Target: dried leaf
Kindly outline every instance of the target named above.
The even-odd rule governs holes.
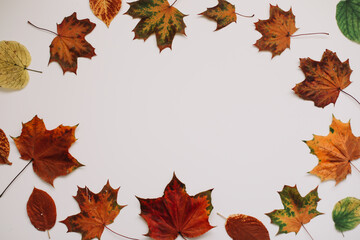
[[[31,62],[31,58],[30,54],[26,48],[26,47],[19,43],[15,41],[0,41],[0,87],[4,88],[15,89],[21,89],[25,87],[28,83],[29,79],[29,75],[27,69]]]
[[[144,39],[144,42],[151,34],[155,33],[158,47],[161,51],[166,48],[172,48],[172,42],[176,33],[185,34],[184,30],[186,26],[183,19],[186,15],[182,14],[179,10],[168,4],[170,3],[166,0],[140,0],[133,2],[129,3],[130,7],[126,13],[134,18],[139,18],[141,19],[134,29],[135,35],[134,39]]]
[[[1,128],[0,131],[0,164],[6,164],[11,165],[12,163],[8,160],[10,149],[9,141],[8,140],[3,130]]]
[[[92,46],[85,40],[85,36],[91,32],[95,27],[97,25],[89,21],[89,19],[78,20],[76,16],[76,11],[71,16],[65,17],[61,24],[57,26],[57,31],[58,35],[55,37],[50,46],[50,58],[49,63],[56,61],[60,64],[64,74],[68,71],[76,73],[77,67],[77,58],[81,57],[90,58],[96,55]]]
[[[122,2],[121,0],[89,0],[91,10],[93,11],[94,15],[98,17],[101,20],[109,27],[110,24],[112,20],[113,20],[120,10]]]
[[[34,188],[34,189],[27,203],[27,213],[29,217],[32,224],[37,230],[42,231],[50,230],[55,224],[57,214],[56,213],[56,206],[53,199],[44,191]]]
[[[217,23],[217,27],[215,31],[216,31],[225,27],[231,23],[236,22],[237,18],[235,11],[235,6],[224,0],[218,0],[218,5],[214,7],[210,8],[209,8],[204,12],[199,15],[203,15],[208,18],[216,21]]]
[[[241,214],[235,214],[229,216],[226,221],[225,226],[227,232],[230,237],[235,240],[270,240],[269,234],[268,231],[261,221],[253,217]]]
[[[89,240],[95,238],[100,239],[105,226],[111,224],[124,206],[118,205],[117,201],[117,197],[119,188],[114,189],[110,186],[109,181],[107,183],[100,192],[96,194],[90,191],[87,187],[83,188],[78,187],[78,191],[76,196],[74,197],[79,205],[81,212],[75,215],[70,216],[60,222],[65,224],[68,228],[68,232],[79,232],[82,236],[82,240]]]
[[[342,63],[335,53],[327,49],[324,53],[320,62],[308,58],[304,59],[300,59],[300,67],[305,75],[305,80],[297,85],[293,88],[294,92],[300,97],[306,100],[314,101],[315,106],[324,108],[326,106],[331,103],[336,103],[339,93],[351,83],[349,79],[352,72],[349,65],[349,59]]]
[[[141,205],[141,215],[148,224],[149,232],[145,235],[156,240],[174,240],[180,235],[186,238],[190,238],[197,237],[203,234],[213,228],[208,221],[208,217],[213,208],[211,201],[211,190],[199,193],[194,196],[190,196],[186,193],[186,189],[184,184],[178,180],[174,174],[173,178],[165,189],[163,197],[152,199],[146,199],[138,198]]]
[[[360,224],[360,200],[356,198],[352,197],[348,197],[346,198],[341,200],[335,204],[332,214],[332,217],[335,224],[335,228],[339,231],[341,232],[348,231],[353,229]]]
[[[314,135],[313,139],[305,142],[311,150],[311,153],[317,156],[319,160],[318,165],[309,173],[316,175],[321,178],[322,181],[333,179],[335,180],[337,184],[346,178],[347,174],[351,173],[351,161],[355,160],[360,158],[360,137],[355,137],[351,130],[350,122],[344,124],[333,116],[332,124],[330,126],[330,133],[326,136],[322,136]]]
[[[302,225],[306,224],[313,218],[323,213],[321,213],[316,210],[318,201],[321,199],[318,197],[317,188],[313,190],[304,197],[301,196],[298,191],[296,186],[292,187],[284,185],[283,191],[279,192],[284,209],[274,211],[265,215],[269,216],[271,218],[271,222],[279,226],[279,230],[277,234],[293,232],[298,233]]]
[[[298,29],[295,25],[295,17],[292,12],[291,7],[288,13],[279,8],[278,5],[274,6],[270,5],[270,18],[267,20],[260,20],[255,23],[256,30],[260,32],[263,36],[254,44],[260,51],[268,51],[272,52],[272,57],[279,55],[287,48],[290,48],[290,38]]]
[[[50,131],[46,129],[43,120],[35,116],[32,120],[24,124],[23,125],[21,136],[13,139],[21,155],[21,158],[25,160],[32,160],[34,172],[42,179],[52,185],[54,180],[56,177],[66,175],[82,165],[68,152],[69,147],[76,141],[74,133],[77,126],[71,127],[61,125],[55,129]]]

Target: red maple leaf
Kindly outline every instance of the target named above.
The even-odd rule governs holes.
[[[165,189],[163,197],[152,199],[146,199],[138,198],[141,205],[141,215],[145,220],[149,227],[149,232],[145,235],[157,240],[172,240],[176,239],[178,235],[191,238],[200,236],[214,227],[208,223],[208,217],[213,208],[211,201],[211,195],[212,189],[210,190],[199,193],[194,196],[189,196],[186,192],[185,185],[176,178],[175,173],[173,178]]]

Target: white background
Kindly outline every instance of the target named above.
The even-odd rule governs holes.
[[[26,213],[26,203],[34,187],[47,191],[55,200],[59,221],[79,212],[79,208],[72,196],[76,195],[77,187],[87,186],[94,192],[99,192],[108,179],[113,188],[121,186],[118,197],[118,204],[127,205],[109,227],[125,235],[146,239],[147,225],[139,215],[140,207],[135,195],[144,198],[160,197],[174,172],[185,185],[190,195],[212,188],[214,209],[208,220],[215,228],[198,238],[210,240],[230,239],[224,230],[224,220],[216,212],[226,215],[241,213],[253,216],[262,221],[269,231],[271,239],[311,239],[302,228],[296,237],[294,233],[275,236],[278,230],[264,214],[283,207],[277,191],[281,191],[284,185],[297,186],[303,196],[319,185],[319,198],[318,211],[326,213],[313,219],[306,227],[316,240],[331,240],[344,239],[335,229],[331,216],[334,203],[348,196],[360,198],[360,174],[355,171],[336,187],[334,181],[321,183],[319,178],[307,173],[319,162],[302,140],[312,140],[312,134],[327,135],[333,114],[344,123],[351,119],[354,135],[360,136],[360,106],[344,94],[340,94],[338,101],[322,109],[296,96],[291,89],[305,78],[299,67],[299,59],[308,57],[319,61],[325,49],[336,51],[341,61],[350,60],[352,84],[344,90],[360,98],[360,46],[345,38],[338,29],[335,18],[337,0],[290,0],[268,1],[232,0],[237,12],[248,15],[255,14],[254,19],[242,18],[215,33],[216,23],[196,14],[218,4],[216,0],[179,0],[174,6],[189,16],[185,18],[187,37],[177,35],[173,42],[173,50],[165,49],[160,55],[153,35],[147,41],[135,40],[132,30],[139,21],[124,14],[130,6],[124,2],[120,12],[109,28],[92,14],[87,0],[32,0],[0,1],[0,40],[15,40],[26,46],[33,57],[30,68],[42,70],[44,74],[30,73],[29,85],[21,91],[0,90],[0,126],[8,136],[20,136],[22,124],[29,121],[37,114],[50,130],[61,124],[73,126],[79,123],[76,133],[78,140],[70,149],[70,153],[85,165],[67,176],[56,179],[53,187],[41,180],[30,167],[19,177],[0,200],[0,239],[47,239],[46,233],[37,231],[31,224]],[[79,19],[88,18],[98,26],[86,38],[95,48],[96,56],[91,59],[79,58],[77,75],[68,72],[64,76],[58,63],[48,65],[50,44],[55,35],[31,27],[27,21],[56,32],[56,23],[60,24],[64,17],[71,15],[75,10]],[[287,10],[292,7],[300,33],[329,31],[330,36],[310,36],[291,39],[291,49],[272,59],[270,52],[260,52],[252,45],[262,36],[254,29],[254,21],[269,18],[269,2]],[[1,192],[27,162],[22,160],[13,142],[10,138],[11,147],[10,160],[13,166],[0,166],[0,186]],[[65,225],[58,222],[50,232],[53,239],[82,239],[79,233],[68,233]],[[345,233],[345,239],[359,239],[359,228]],[[105,229],[101,239],[121,239]],[[359,160],[353,163],[360,169]]]

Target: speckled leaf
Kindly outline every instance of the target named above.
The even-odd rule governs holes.
[[[336,18],[338,26],[343,34],[349,39],[358,43],[360,43],[360,0],[342,0],[337,4],[336,13]]]
[[[94,14],[96,16],[101,20],[109,27],[110,24],[112,20],[113,20],[120,10],[122,2],[121,0],[89,0],[90,7]]]
[[[335,228],[339,231],[341,232],[348,231],[353,229],[360,224],[360,200],[356,198],[352,197],[348,197],[346,198],[341,200],[335,204],[332,214],[332,217],[335,224]]]
[[[290,48],[290,36],[298,30],[295,25],[295,17],[293,13],[291,8],[286,12],[281,9],[277,6],[272,6],[270,3],[270,18],[267,20],[260,20],[255,23],[256,30],[260,32],[262,36],[254,45],[261,51],[269,51],[272,53],[272,57],[279,55],[287,48]]]
[[[326,106],[331,103],[335,104],[341,90],[345,89],[350,83],[350,76],[352,72],[349,65],[349,59],[342,63],[338,58],[336,53],[326,49],[320,61],[315,61],[309,58],[300,59],[300,67],[305,75],[305,80],[294,87],[293,90],[297,95],[305,100],[310,100],[314,102],[315,106],[324,108]]]
[[[309,222],[313,218],[323,213],[321,213],[316,210],[317,204],[321,200],[318,196],[317,187],[313,190],[304,197],[301,196],[298,191],[296,186],[292,187],[285,185],[283,189],[279,194],[284,207],[284,209],[278,210],[265,214],[271,218],[271,222],[279,226],[278,234],[283,233],[295,232],[296,233],[300,230],[301,226]]]
[[[227,219],[225,224],[225,228],[229,236],[234,240],[270,240],[268,231],[261,221],[253,217],[242,214],[233,214],[235,215],[230,215]]]
[[[8,140],[3,130],[1,128],[0,131],[0,164],[6,164],[11,165],[12,163],[8,160],[10,149],[9,141]]]
[[[134,18],[139,18],[141,19],[134,29],[135,35],[134,39],[142,39],[146,40],[151,34],[155,33],[158,47],[161,51],[166,48],[171,48],[174,37],[176,33],[185,34],[184,30],[186,26],[183,19],[186,16],[173,6],[170,6],[168,0],[141,0],[129,3],[130,7],[126,13]]]
[[[334,179],[337,184],[346,178],[347,175],[351,173],[351,161],[355,160],[360,158],[360,137],[355,137],[352,132],[350,122],[344,123],[334,117],[330,126],[330,133],[326,136],[322,136],[314,135],[313,139],[305,142],[311,150],[311,153],[317,156],[319,160],[318,165],[309,173],[316,175],[321,178],[321,181]]]
[[[236,22],[237,18],[235,11],[235,6],[224,0],[218,0],[218,5],[214,7],[210,8],[209,8],[204,12],[200,14],[203,15],[208,18],[216,21],[217,23],[217,27],[215,31],[225,27],[231,23]]]
[[[57,30],[58,36],[54,38],[50,46],[50,58],[49,63],[54,62],[54,61],[59,63],[62,69],[64,74],[68,71],[76,73],[77,67],[77,59],[80,57],[91,58],[96,55],[93,46],[85,40],[85,36],[91,32],[95,27],[97,25],[89,21],[89,19],[78,20],[76,16],[76,11],[71,16],[65,17],[61,24],[57,26]]]
[[[65,224],[68,228],[68,232],[78,232],[82,234],[82,240],[89,240],[95,238],[100,239],[105,226],[111,224],[124,206],[118,205],[117,201],[118,189],[114,189],[110,186],[109,181],[107,183],[100,192],[96,194],[90,191],[87,187],[83,188],[78,187],[78,191],[76,196],[74,197],[79,205],[81,212],[75,215],[70,216],[60,222]]]
[[[0,87],[4,88],[15,89],[21,89],[25,87],[28,83],[29,79],[29,75],[27,69],[31,62],[31,58],[30,54],[26,48],[26,47],[19,43],[15,41],[0,41]]]

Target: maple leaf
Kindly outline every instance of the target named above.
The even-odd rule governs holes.
[[[261,221],[253,217],[242,214],[233,214],[228,217],[225,224],[225,228],[228,234],[232,239],[237,240],[270,240],[269,234],[266,228]]]
[[[122,2],[121,0],[89,0],[90,7],[94,14],[96,16],[101,20],[109,27],[109,26],[111,22],[118,13],[120,10]]]
[[[32,194],[31,194],[27,203],[27,213],[29,217],[32,224],[37,230],[42,231],[50,230],[55,224],[56,220],[56,207],[54,201],[49,194],[44,191],[34,188]]]
[[[21,155],[21,159],[25,160],[29,160],[33,162],[33,168],[35,173],[42,179],[52,185],[55,178],[59,176],[67,175],[68,174],[77,168],[83,166],[68,152],[68,148],[76,141],[74,134],[77,126],[72,127],[60,125],[55,129],[49,131],[45,127],[44,121],[36,116],[31,120],[23,125],[22,132],[20,136],[13,139]]]
[[[141,19],[134,29],[135,35],[134,39],[144,39],[144,42],[151,34],[155,33],[158,47],[161,51],[166,48],[170,48],[171,50],[173,40],[176,33],[185,34],[184,30],[186,26],[183,19],[186,15],[185,15],[171,5],[170,7],[168,0],[141,0],[129,3],[130,7],[126,13],[134,18],[139,18]]]
[[[274,6],[270,4],[270,18],[267,20],[260,20],[255,23],[256,30],[260,32],[263,36],[254,44],[260,51],[270,51],[272,54],[272,58],[277,55],[280,55],[286,48],[290,48],[290,38],[298,29],[295,25],[295,17],[292,12],[291,7],[288,13],[279,8],[278,5]]]
[[[178,235],[191,238],[200,236],[201,235],[213,228],[208,221],[208,217],[213,208],[211,201],[211,195],[212,189],[210,190],[199,193],[194,196],[190,196],[187,194],[185,185],[177,179],[174,173],[172,180],[165,189],[164,194],[162,197],[154,199],[148,199],[138,198],[141,205],[141,212],[140,216],[144,218],[148,225],[150,231],[145,235],[157,240],[172,240],[176,239]]]
[[[330,133],[326,136],[320,136],[314,135],[313,139],[305,142],[311,150],[311,153],[317,156],[319,160],[318,164],[310,173],[318,176],[323,181],[333,179],[338,183],[346,178],[347,174],[351,173],[351,161],[360,158],[360,137],[355,137],[351,130],[350,122],[344,124],[333,116],[332,122],[330,126]]]
[[[322,58],[320,62],[307,58],[300,59],[300,67],[306,77],[304,81],[296,85],[293,90],[298,96],[306,100],[310,100],[314,102],[315,106],[324,108],[326,106],[331,103],[336,103],[339,93],[351,83],[349,79],[352,72],[349,65],[349,60],[341,62],[334,51],[326,50],[323,54]]]
[[[54,34],[57,35],[53,40],[50,46],[50,57],[49,64],[52,62],[58,62],[62,69],[64,74],[68,71],[76,74],[77,66],[77,58],[81,57],[90,58],[96,55],[93,46],[85,40],[85,36],[91,32],[95,27],[97,25],[89,21],[89,19],[78,20],[76,16],[76,11],[71,16],[65,17],[60,25],[57,23],[57,33],[51,31],[46,29],[40,28],[36,26],[28,21],[28,23],[37,28],[43,30],[45,30]]]
[[[3,130],[1,128],[0,131],[0,164],[6,164],[11,165],[12,163],[8,160],[10,149],[9,141],[8,140]]]
[[[235,6],[224,0],[218,0],[218,5],[214,7],[210,8],[209,8],[204,12],[199,15],[203,15],[208,18],[211,19],[215,20],[217,23],[217,27],[215,31],[216,31],[225,27],[231,23],[236,22],[237,18],[235,11]]]
[[[105,226],[111,224],[124,206],[118,205],[117,201],[117,197],[119,188],[113,189],[110,185],[108,180],[107,183],[100,192],[96,194],[90,191],[87,187],[83,188],[78,187],[78,191],[76,196],[74,197],[79,205],[81,212],[75,215],[70,216],[60,222],[67,226],[69,232],[78,232],[82,234],[82,240],[89,240],[95,238],[100,239]]]
[[[279,230],[277,234],[293,232],[297,233],[303,225],[309,222],[313,218],[323,213],[321,213],[316,210],[317,204],[320,200],[317,191],[317,187],[309,193],[304,197],[301,196],[298,191],[296,185],[293,187],[287,186],[285,185],[283,189],[279,194],[284,207],[284,209],[274,210],[275,211],[265,214],[271,218],[271,222],[279,226]]]

